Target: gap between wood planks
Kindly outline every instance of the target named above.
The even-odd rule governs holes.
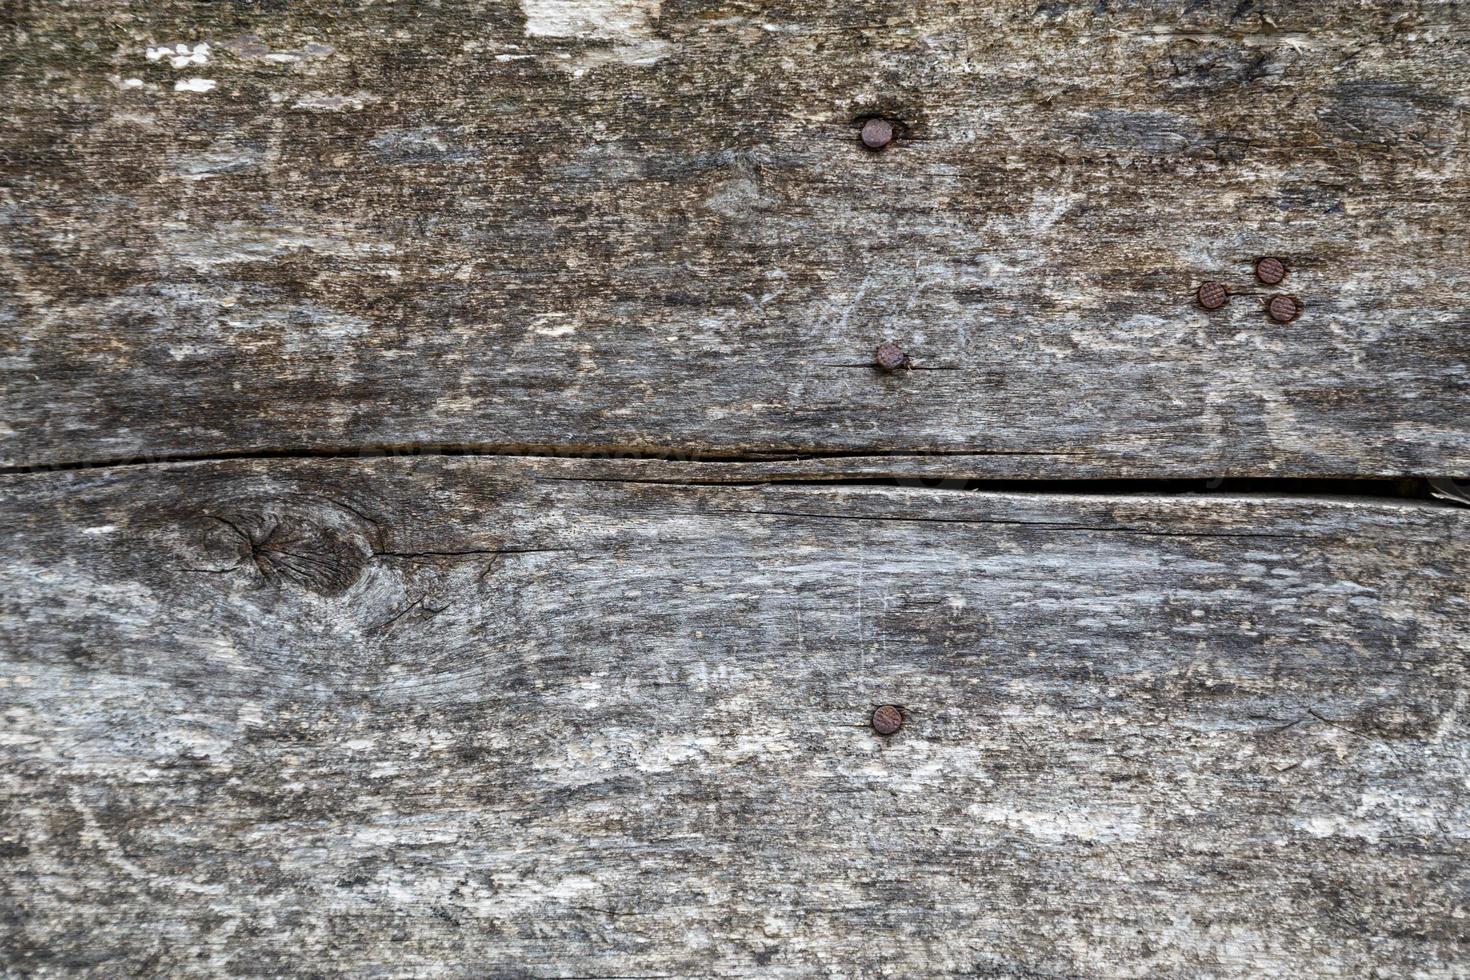
[[[800,476],[784,474],[679,479],[641,476],[544,476],[548,480],[676,485],[915,485],[924,487],[1012,493],[1112,495],[1253,494],[1305,497],[1362,497],[1420,501],[1443,500],[1470,506],[1470,483],[1445,477],[1322,476],[1310,477],[1209,477],[973,478],[958,476],[847,475],[835,473]],[[339,460],[431,456],[687,463],[748,464],[835,460],[1009,456],[1077,456],[1085,453],[976,450],[777,451],[744,453],[662,450],[616,446],[557,447],[514,444],[470,446],[408,445],[392,446],[231,450],[209,453],[158,454],[0,467],[0,476],[158,465],[222,462],[238,460]]]
[[[342,459],[408,456],[468,456],[647,461],[686,463],[774,463],[806,460],[1014,456],[1059,457],[1088,455],[1081,451],[1049,450],[922,449],[906,450],[776,450],[739,453],[699,450],[664,449],[624,445],[462,444],[433,444],[386,444],[369,446],[265,448],[194,453],[148,454],[48,463],[0,466],[0,475],[158,464],[213,462],[247,459]]]

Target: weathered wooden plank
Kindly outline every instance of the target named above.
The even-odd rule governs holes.
[[[695,453],[958,451],[994,455],[994,469],[1019,474],[1296,475],[1446,473],[1470,471],[1464,297],[1470,289],[1465,93],[1470,79],[1464,6],[1450,2],[943,3],[534,0],[442,4],[149,2],[11,4],[0,80],[5,362],[0,459],[12,465],[251,450],[434,444],[507,448],[636,447]],[[1286,328],[1264,320],[1250,260],[1283,254],[1308,313]],[[858,147],[855,122],[877,112],[901,121],[900,139],[879,154]],[[925,369],[882,377],[861,365],[891,336]],[[1206,315],[1190,299],[1205,278],[1242,291],[1224,311]]]
[[[0,496],[0,682],[4,969],[19,972],[559,976],[926,976],[967,973],[1043,976],[1457,976],[1465,967],[1467,861],[1467,511],[1446,505],[1353,499],[1098,497],[851,486],[694,486],[610,480],[609,463],[424,458],[148,466],[9,477]],[[864,721],[883,702],[904,706],[906,726],[884,741]]]

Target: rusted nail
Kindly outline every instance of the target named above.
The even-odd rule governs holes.
[[[1267,303],[1267,312],[1270,319],[1279,324],[1289,323],[1301,315],[1305,307],[1297,297],[1284,294],[1274,294]]]
[[[864,124],[861,131],[861,140],[864,146],[873,150],[881,149],[892,141],[894,134],[894,127],[892,123],[884,119],[878,118],[870,118]]]
[[[1197,301],[1202,308],[1213,311],[1222,308],[1228,302],[1228,293],[1225,287],[1217,282],[1205,282],[1198,287],[1196,294]]]
[[[888,736],[897,732],[903,724],[903,714],[896,705],[883,705],[873,712],[871,723],[874,730],[879,735]]]
[[[890,341],[880,344],[877,348],[875,354],[875,364],[887,373],[909,364],[909,358],[896,343]]]
[[[1257,260],[1255,267],[1255,275],[1262,284],[1275,285],[1283,281],[1287,272],[1286,265],[1282,259],[1274,257],[1262,257]]]

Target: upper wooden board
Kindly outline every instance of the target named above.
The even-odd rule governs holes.
[[[1466,93],[1470,88],[1470,23],[1456,3],[1320,2],[777,3],[535,0],[430,4],[129,2],[8,5],[9,40],[0,56],[4,393],[0,403],[0,463],[17,466],[138,457],[422,444],[736,454],[942,451],[995,456],[999,470],[1054,475],[1319,475],[1470,471],[1465,295],[1470,295]],[[1266,320],[1252,259],[1280,255],[1307,313],[1286,327]],[[857,122],[876,113],[900,122],[899,139],[880,153],[859,146]],[[893,338],[920,369],[884,376],[866,366],[877,342]],[[1236,291],[1226,309],[1206,314],[1192,299],[1205,279]]]

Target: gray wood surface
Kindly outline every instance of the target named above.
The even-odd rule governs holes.
[[[0,863],[0,962],[7,973],[566,977],[659,976],[1463,976],[1466,964],[1470,755],[1465,720],[1468,510],[1441,503],[1332,498],[1000,494],[883,486],[693,486],[658,465],[524,459],[415,458],[150,465],[7,477],[0,501]],[[892,702],[908,716],[898,735],[880,740],[865,723],[875,705]]]
[[[0,893],[0,975],[615,977],[1465,977],[1470,971],[1470,738],[1466,738],[1470,509],[1277,479],[1270,494],[1173,495],[1165,478],[1430,476],[1444,500],[1462,499],[1469,465],[1470,17],[1450,0],[1108,0],[974,3],[531,0],[420,2],[48,0],[0,5]],[[1305,301],[1305,315],[1282,327],[1261,312],[1278,289]],[[899,137],[879,153],[858,146],[860,123],[894,119]],[[1192,297],[1207,279],[1231,287],[1229,306],[1207,314]],[[867,362],[891,338],[913,367],[884,375]],[[903,707],[904,727],[884,739],[867,722],[887,702]],[[1279,288],[1252,279],[1260,255],[1289,263]]]
[[[1464,474],[1470,467],[1465,405],[1470,179],[1466,165],[1470,22],[1455,2],[1004,2],[973,4],[799,0],[776,4],[619,0],[423,3],[232,2],[55,2],[7,4],[0,64],[0,278],[4,284],[0,463],[15,466],[254,451],[440,445],[536,451],[636,448],[664,454],[970,453],[984,469],[1018,476]],[[1266,253],[1285,257],[1307,314],[1286,328],[1266,321],[1250,261]],[[900,138],[879,154],[858,147],[857,122],[876,113],[900,122]],[[884,377],[863,366],[883,338],[901,342],[919,369]],[[1238,290],[1227,309],[1206,315],[1191,299],[1206,278]]]

